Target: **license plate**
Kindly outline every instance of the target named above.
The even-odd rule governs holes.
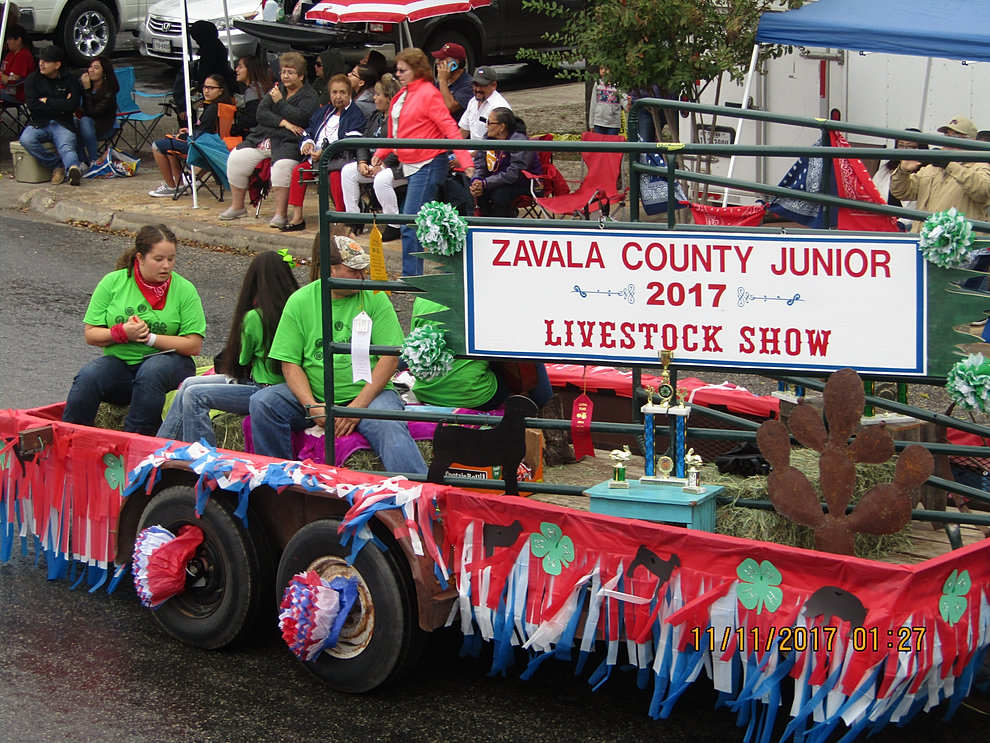
[[[152,39],[152,51],[162,53],[171,54],[171,42],[167,39]]]

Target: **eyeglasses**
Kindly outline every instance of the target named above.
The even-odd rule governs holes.
[[[222,89],[218,86],[211,86],[206,85],[202,86],[203,91],[204,90],[220,90]]]

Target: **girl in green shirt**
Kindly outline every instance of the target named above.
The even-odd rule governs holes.
[[[255,257],[245,275],[235,308],[234,318],[223,353],[215,361],[216,374],[192,377],[183,382],[163,423],[156,433],[159,437],[190,442],[204,441],[211,446],[217,445],[210,415],[212,409],[247,416],[250,397],[261,387],[283,382],[280,362],[267,357],[287,299],[299,287],[292,272],[293,258],[274,252],[264,252]]]
[[[147,225],[138,232],[134,247],[119,257],[116,270],[105,276],[95,289],[84,317],[84,336],[87,344],[103,348],[103,355],[84,366],[74,379],[63,414],[64,422],[92,426],[101,401],[130,406],[123,431],[153,436],[160,424],[165,395],[196,371],[191,357],[200,352],[207,323],[199,295],[191,283],[173,271],[176,259],[176,238],[166,225]]]

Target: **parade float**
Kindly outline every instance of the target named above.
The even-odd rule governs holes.
[[[415,665],[426,633],[449,624],[460,628],[471,651],[490,646],[492,672],[534,674],[548,659],[571,661],[595,688],[629,667],[637,676],[649,715],[666,718],[688,685],[706,679],[752,740],[854,738],[946,703],[950,714],[972,690],[990,640],[990,542],[980,541],[913,564],[875,561],[852,554],[855,534],[897,531],[916,515],[917,489],[932,475],[932,455],[919,444],[900,448],[882,426],[860,427],[865,398],[858,371],[903,380],[950,376],[953,393],[980,410],[988,398],[987,370],[976,356],[957,367],[957,340],[944,330],[982,314],[987,294],[957,288],[973,242],[962,219],[939,216],[923,239],[901,234],[629,229],[619,224],[481,225],[462,230],[447,220],[420,223],[425,236],[433,227],[445,234],[433,256],[441,272],[372,286],[421,290],[445,306],[441,355],[652,367],[660,373],[657,389],[643,392],[642,421],[624,424],[643,433],[647,474],[628,477],[629,450],[613,451],[610,480],[585,483],[592,508],[583,510],[505,494],[467,491],[442,474],[431,482],[231,451],[61,423],[61,405],[0,413],[0,557],[8,560],[16,549],[43,559],[49,577],[112,592],[126,578],[165,629],[181,641],[209,649],[246,641],[276,601],[285,642],[313,674],[337,691],[367,692],[395,680]],[[787,420],[762,423],[756,440],[773,469],[766,481],[767,500],[782,515],[813,530],[817,550],[719,534],[711,517],[720,487],[699,479],[699,460],[688,445],[692,403],[670,376],[670,364],[692,368],[781,369],[825,377],[824,417],[810,405],[798,405]],[[852,499],[858,463],[882,463],[896,457],[892,477]],[[596,423],[590,398],[574,405],[571,433],[578,445]],[[820,455],[818,489],[791,462],[798,445]],[[658,427],[669,430],[667,450],[656,445]],[[870,297],[868,319],[859,298]]]

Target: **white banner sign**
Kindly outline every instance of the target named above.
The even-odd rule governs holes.
[[[514,357],[553,357],[593,363],[657,363],[659,350],[672,349],[676,362],[697,365],[827,371],[848,367],[864,372],[913,375],[926,373],[927,294],[925,265],[913,235],[783,235],[586,230],[473,228],[469,233],[465,270],[467,351],[472,354]]]

